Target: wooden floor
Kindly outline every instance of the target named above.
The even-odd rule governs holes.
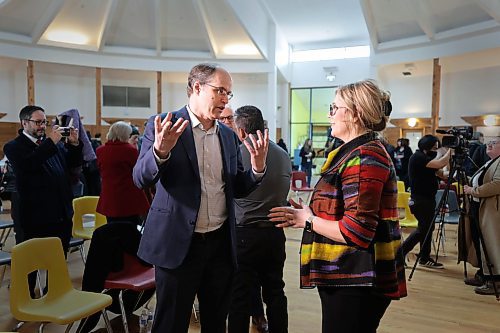
[[[392,302],[380,325],[379,332],[392,333],[429,333],[462,332],[473,333],[500,332],[500,303],[496,301],[494,296],[481,296],[474,293],[472,287],[463,284],[463,265],[456,264],[456,228],[447,225],[446,256],[439,258],[446,265],[444,270],[434,270],[417,268],[412,280],[408,282],[409,296],[402,300]],[[284,271],[288,301],[289,332],[320,332],[321,314],[319,299],[316,290],[299,290],[298,285],[298,254],[301,234],[300,230],[287,230],[287,259]],[[10,272],[8,267],[5,278],[0,290],[0,331],[11,331],[16,323],[9,310],[9,290]],[[83,269],[83,264],[78,252],[69,254],[68,261],[70,274],[75,287],[80,288]],[[64,327],[50,324],[45,328],[45,332],[64,332]],[[20,332],[35,332],[38,326],[32,324],[28,324],[21,328]],[[189,332],[200,332],[199,325],[192,320]],[[119,332],[121,328],[119,317],[113,320],[115,332]],[[137,332],[137,318],[131,318],[132,332]],[[5,249],[9,251],[13,245],[13,237],[11,234]],[[469,272],[474,273],[474,269],[469,266]],[[104,328],[97,331],[105,332]],[[406,269],[408,275],[411,269]]]

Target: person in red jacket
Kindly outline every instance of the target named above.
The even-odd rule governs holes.
[[[107,217],[108,222],[119,221],[130,221],[140,225],[149,209],[149,204],[144,191],[135,186],[132,177],[132,171],[138,157],[139,152],[136,147],[132,146],[128,141],[132,132],[132,127],[127,123],[122,121],[118,121],[111,126],[107,135],[107,142],[96,149],[98,167],[102,178],[102,188],[101,193],[97,207],[97,211]]]

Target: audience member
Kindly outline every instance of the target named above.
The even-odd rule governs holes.
[[[232,107],[228,104],[224,109],[221,114],[218,120],[223,123],[234,131],[235,131],[234,114]]]
[[[131,145],[128,141],[132,132],[132,128],[127,122],[119,121],[111,125],[107,134],[107,142],[96,149],[97,158],[97,162],[102,180],[102,188],[97,207],[97,211],[107,217],[108,222],[119,221],[129,221],[141,226],[144,217],[147,213],[149,209],[149,203],[144,192],[135,185],[132,177],[133,169],[138,157],[139,152],[136,147]]]
[[[101,133],[96,133],[93,139],[91,139],[91,144],[94,151],[96,151],[97,148],[102,145],[101,137]]]
[[[98,168],[97,163],[97,157],[89,161],[84,161],[82,168],[82,174],[84,182],[84,196],[99,196],[101,189],[101,179]],[[91,143],[94,154],[96,148],[94,145],[90,131],[86,131],[87,136]]]
[[[304,228],[300,254],[301,270],[301,288],[318,287],[322,308],[322,332],[375,332],[381,319],[392,300],[406,296],[404,261],[401,249],[397,206],[396,175],[389,156],[375,133],[384,129],[390,112],[388,95],[381,91],[373,81],[361,81],[338,88],[329,116],[333,136],[340,138],[346,143],[339,148],[331,152],[321,171],[321,177],[316,186],[309,206],[291,201],[293,207],[280,207],[271,209],[270,218],[280,227]]]
[[[28,105],[21,109],[19,116],[22,128],[19,132],[19,136],[4,146],[4,152],[12,164],[16,179],[16,185],[19,197],[19,220],[24,236],[24,240],[43,237],[57,237],[61,239],[65,254],[68,250],[72,229],[72,218],[73,214],[72,203],[73,195],[69,175],[71,169],[82,165],[83,159],[82,152],[83,144],[79,139],[78,130],[73,128],[70,129],[66,142],[62,142],[63,133],[56,124],[47,130],[47,122],[44,109],[38,106]],[[32,273],[29,277],[30,293],[34,297],[36,273]]]
[[[409,140],[404,138],[400,138],[397,142],[397,146],[393,152],[393,160],[398,178],[398,180],[405,182],[405,189],[408,189],[409,185],[408,168],[409,160],[413,153],[409,145]]]
[[[277,141],[277,145],[283,149],[284,151],[288,153],[288,150],[286,145],[283,139],[284,138],[280,138],[278,142]]]
[[[435,225],[433,220],[435,212],[436,204],[435,198],[438,188],[438,180],[437,175],[448,163],[451,153],[451,149],[441,156],[437,151],[439,143],[438,138],[429,134],[422,137],[418,143],[418,148],[414,154],[410,157],[409,164],[409,177],[411,192],[410,209],[412,213],[418,219],[418,225],[415,231],[413,231],[403,243],[403,252],[405,256],[420,242],[420,252],[419,265],[430,268],[443,268],[443,265],[431,258],[431,247],[432,235]]]
[[[238,266],[233,283],[233,294],[228,323],[228,332],[248,332],[249,324],[249,318],[252,313],[252,302],[255,286],[262,286],[262,293],[267,306],[268,328],[270,332],[288,332],[287,299],[284,292],[283,269],[286,256],[285,251],[285,236],[283,230],[274,226],[267,216],[272,207],[284,205],[290,188],[291,166],[288,154],[276,144],[270,141],[266,161],[268,170],[259,187],[245,198],[235,199],[237,251]],[[248,140],[250,134],[256,135],[258,130],[264,131],[264,123],[261,111],[253,106],[244,106],[237,109],[235,115],[236,132],[241,141]],[[247,169],[251,167],[250,154],[243,144],[241,146],[243,166]],[[260,327],[260,332],[266,329]]]
[[[216,122],[232,95],[232,78],[226,70],[214,64],[198,64],[190,70],[187,85],[188,105],[175,112],[151,117],[146,128],[139,158],[134,169],[134,182],[142,188],[156,183],[156,193],[145,226],[138,253],[141,258],[155,266],[157,294],[156,313],[152,329],[153,333],[188,332],[192,306],[196,294],[199,301],[201,332],[224,333],[230,301],[232,280],[236,264],[236,248],[234,198],[244,197],[257,186],[265,171],[268,145],[268,133],[259,132],[244,143],[251,156],[251,170],[243,170],[238,138],[232,130]]]
[[[478,169],[479,168],[483,166],[486,162],[490,160],[490,158],[487,153],[487,148],[486,144],[481,144],[475,149],[474,150],[473,154],[470,154],[470,151],[469,153],[472,159],[471,163],[472,163],[474,167]]]
[[[131,124],[130,126],[131,126],[132,131],[129,138],[128,142],[134,147],[138,150],[139,150],[139,144],[138,146],[140,133],[138,127],[135,126]]]
[[[252,300],[252,306],[250,314],[252,315],[252,322],[256,327],[259,332],[266,332],[268,325],[264,312],[261,293],[261,288],[260,284],[256,284],[251,294]],[[238,133],[234,119],[234,111],[228,103],[224,109],[221,115],[217,120],[223,123],[229,127],[236,133]],[[245,170],[250,167],[245,166]]]
[[[303,171],[306,173],[307,181],[307,186],[309,186],[310,188],[311,183],[313,160],[314,156],[315,158],[315,153],[312,147],[312,140],[308,138],[304,142],[299,154],[301,158],[301,171]]]
[[[2,168],[2,183],[0,184],[1,188],[1,200],[10,200],[11,205],[10,210],[10,215],[12,219],[14,226],[15,239],[16,245],[22,242],[24,238],[22,229],[20,224],[19,217],[19,196],[17,191],[15,174],[11,163],[4,155],[4,164]]]
[[[475,250],[481,252],[482,271],[484,279],[484,284],[475,288],[475,293],[483,295],[490,295],[494,294],[493,282],[497,284],[497,289],[500,291],[500,226],[498,222],[500,221],[500,211],[498,208],[498,199],[500,195],[500,136],[497,136],[487,144],[487,153],[491,160],[481,167],[472,178],[472,186],[464,185],[464,192],[470,195],[475,199],[479,199],[479,227],[484,240],[484,244],[488,257],[487,261],[482,247]],[[487,264],[491,265],[492,272],[490,274]]]
[[[479,132],[474,132],[468,146],[467,156],[465,160],[463,161],[462,166],[467,176],[471,176],[477,171],[480,166],[476,166],[476,165],[472,159],[476,150],[480,147],[484,145],[484,137],[483,133]]]

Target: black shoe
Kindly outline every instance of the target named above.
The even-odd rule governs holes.
[[[464,278],[464,282],[466,285],[477,286],[481,286],[485,283],[483,277],[480,275],[476,273],[473,278]]]
[[[444,268],[443,264],[437,262],[431,258],[424,260],[419,260],[419,265],[425,267],[435,269],[442,269]]]

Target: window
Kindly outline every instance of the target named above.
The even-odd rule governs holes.
[[[317,151],[324,149],[327,138],[327,133],[330,126],[327,116],[330,104],[334,101],[334,87],[328,87],[326,88],[297,88],[291,90],[291,113],[290,118],[291,148],[290,152],[295,158],[295,154],[298,150],[298,147],[302,145],[307,138],[311,138],[313,142],[313,148]]]
[[[136,87],[108,86],[103,86],[103,106],[135,107],[139,107],[150,108],[150,88]]]

